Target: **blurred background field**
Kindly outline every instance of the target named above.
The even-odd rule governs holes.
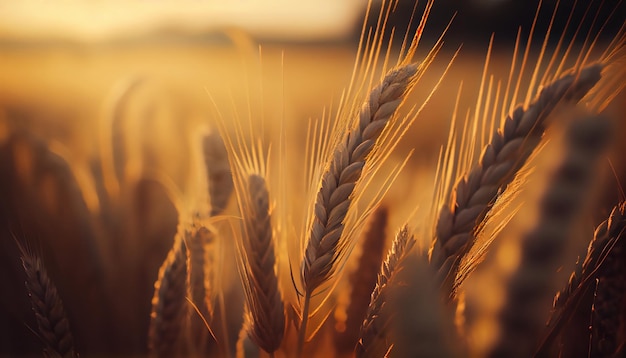
[[[176,230],[177,214],[164,189],[154,178],[154,171],[169,178],[183,193],[190,189],[190,178],[195,171],[193,134],[211,126],[218,114],[236,112],[274,127],[283,123],[296,144],[288,150],[303,152],[308,121],[334,109],[351,78],[366,0],[302,2],[268,1],[201,2],[131,1],[0,2],[0,236],[1,242],[0,284],[5,288],[0,301],[0,355],[36,354],[40,351],[25,290],[14,238],[35,242],[63,298],[81,354],[144,354],[153,283]],[[424,56],[457,10],[443,49],[410,99],[419,106],[426,97],[461,44],[462,50],[439,88],[400,145],[392,163],[400,162],[411,149],[415,149],[409,165],[385,200],[400,212],[409,212],[416,206],[430,207],[429,192],[423,188],[431,184],[441,146],[446,142],[460,82],[464,86],[459,106],[460,118],[475,105],[491,31],[496,33],[490,68],[496,79],[507,79],[517,27],[527,32],[537,7],[537,1],[470,1],[436,1],[419,56]],[[98,177],[103,167],[101,153],[113,141],[118,176],[123,179],[114,199],[106,197],[112,189]],[[601,48],[624,22],[626,12],[624,4],[600,12],[604,18],[614,11],[597,48]],[[625,132],[626,94],[622,91],[606,112],[618,123],[620,134]],[[392,22],[403,35],[412,1],[402,1]],[[554,5],[546,0],[540,24],[546,25]],[[572,2],[562,1],[559,16],[567,15]],[[543,37],[537,34],[532,57],[536,58]],[[615,163],[618,173],[626,169],[623,163]],[[392,228],[404,218],[398,214]]]

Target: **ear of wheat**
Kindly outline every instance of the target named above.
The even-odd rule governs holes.
[[[354,189],[365,165],[367,157],[374,147],[376,140],[397,109],[418,70],[417,65],[411,64],[396,69],[387,74],[382,83],[371,91],[368,100],[360,110],[358,126],[350,131],[338,148],[334,151],[330,165],[322,178],[321,187],[317,195],[313,221],[301,268],[302,281],[304,285],[304,302],[302,312],[302,323],[300,329],[299,347],[303,346],[309,312],[310,299],[316,289],[335,273],[335,263],[344,252],[345,241],[342,243],[343,223],[350,205]]]
[[[74,346],[74,342],[69,323],[60,297],[55,286],[49,277],[40,258],[24,249],[20,247],[22,254],[22,263],[26,277],[26,286],[35,316],[37,323],[37,331],[44,344],[44,356],[54,357],[75,358],[79,356],[75,351]]]
[[[626,292],[626,266],[625,262],[626,254],[625,240],[622,231],[618,235],[602,266],[598,269],[598,278],[593,307],[591,353],[591,357],[606,357],[617,356],[620,343],[624,342],[624,335],[621,327],[624,323]],[[622,205],[618,209],[623,216],[625,207],[622,203]]]
[[[187,265],[188,271],[188,295],[191,301],[195,306],[195,310],[190,310],[189,325],[190,346],[189,351],[208,352],[211,344],[214,339],[205,325],[205,321],[210,322],[213,315],[213,307],[211,299],[214,296],[210,289],[214,283],[211,276],[207,277],[207,273],[213,269],[214,262],[206,260],[212,253],[208,252],[214,244],[215,237],[216,233],[203,226],[194,225],[190,230],[186,232],[185,241],[187,243],[188,255]]]
[[[411,157],[394,163],[397,146],[443,78],[421,93],[429,98],[412,108],[409,96],[442,46],[441,37],[419,65],[412,62],[434,0],[428,0],[416,31],[409,25],[394,66],[395,48],[387,40],[396,36],[390,15],[403,3],[399,0],[371,0],[366,14],[379,18],[373,28],[364,23],[352,77],[332,120],[326,118],[308,130],[305,156],[294,150],[295,162],[286,162],[290,133],[280,118],[280,143],[266,142],[275,123],[265,122],[267,107],[257,113],[252,102],[247,103],[249,124],[241,120],[238,102],[231,118],[220,116],[220,132],[204,136],[203,125],[178,132],[191,138],[176,173],[155,174],[171,155],[161,141],[141,132],[144,120],[123,121],[121,107],[131,100],[127,93],[142,81],[130,81],[98,132],[97,170],[81,168],[92,188],[82,190],[89,209],[69,227],[84,225],[102,240],[92,247],[95,259],[106,253],[120,266],[106,267],[106,259],[97,265],[105,279],[89,281],[90,286],[104,286],[93,294],[105,303],[121,296],[125,302],[93,310],[94,322],[101,322],[98,333],[117,346],[102,354],[125,349],[124,343],[133,342],[129,355],[145,353],[145,334],[148,327],[148,355],[158,357],[193,356],[322,356],[331,353],[361,357],[432,357],[471,356],[474,335],[454,331],[446,311],[470,295],[467,280],[487,253],[493,238],[479,237],[495,213],[510,209],[507,201],[526,185],[524,168],[537,152],[557,107],[584,102],[593,114],[569,124],[567,152],[540,204],[538,225],[521,239],[519,264],[499,287],[474,286],[481,300],[501,289],[506,292],[492,323],[500,330],[486,357],[549,356],[557,350],[566,357],[576,345],[568,342],[568,326],[582,328],[590,343],[589,356],[624,356],[626,348],[626,272],[623,237],[626,204],[621,203],[598,229],[586,255],[565,288],[556,296],[549,326],[544,327],[558,269],[582,211],[591,207],[587,198],[610,133],[607,119],[596,115],[624,88],[626,24],[594,65],[589,59],[599,43],[590,30],[571,72],[563,72],[576,43],[562,50],[565,29],[548,64],[544,59],[557,13],[557,4],[540,49],[535,54],[531,44],[537,17],[521,61],[517,61],[520,30],[504,96],[500,97],[501,83],[486,76],[492,43],[485,64],[474,121],[468,120],[459,146],[453,145],[441,157],[443,179],[435,193],[436,218],[427,221],[425,230],[432,230],[430,256],[415,252],[416,239],[405,225],[399,231],[384,262],[385,226],[406,213],[395,202],[387,209],[375,210],[393,185],[404,195],[407,191],[396,179]],[[144,276],[145,263],[154,259],[144,247],[156,242],[135,234],[155,225],[142,214],[152,206],[144,176],[155,176],[167,190],[181,219],[196,211],[212,217],[181,223],[154,287],[149,326],[128,323],[126,329],[113,332],[96,311],[112,312],[111,323],[135,311],[134,293],[148,313],[149,298],[134,278]],[[22,252],[26,283],[46,356],[77,357],[73,340],[59,295],[36,254]],[[13,185],[42,185],[46,167],[29,143],[14,152],[9,169],[17,172],[0,191],[9,194]],[[350,280],[352,295],[342,336],[337,333],[329,312],[341,299],[337,291],[352,251],[359,244],[364,251]],[[63,202],[57,192],[22,204],[20,195],[6,195],[12,203],[0,208],[15,223],[13,208],[27,212],[35,200]],[[514,104],[527,76],[530,81],[525,100],[505,117],[509,101]],[[304,180],[287,180],[283,172],[304,161]],[[239,214],[224,215],[232,192],[236,195]],[[493,133],[474,167],[474,145],[484,144],[489,131]],[[582,325],[572,317],[582,312],[593,319]],[[361,235],[361,228],[373,212],[371,231]],[[163,133],[186,121],[175,120],[159,129]],[[495,252],[501,262],[515,257],[504,250]],[[499,106],[503,120],[500,129],[493,131]],[[4,144],[4,119],[0,117],[0,144]],[[287,261],[292,277],[280,275]],[[81,329],[79,338],[98,335]],[[269,168],[281,171],[276,182]],[[299,87],[310,89],[306,81],[295,81]],[[449,141],[455,142],[458,134],[452,129]],[[292,184],[306,190],[290,192]],[[46,186],[41,192],[48,195],[54,190]],[[147,314],[135,318],[147,324]],[[282,116],[291,121],[291,108]],[[278,160],[269,154],[278,147]],[[221,230],[230,224],[231,236]],[[89,343],[80,342],[88,355]],[[214,240],[222,251],[212,250]],[[562,348],[552,344],[560,337]],[[575,36],[586,27],[580,23]],[[396,167],[387,173],[386,163]],[[511,81],[518,70],[517,84]]]
[[[437,220],[435,237],[431,250],[431,262],[436,271],[444,290],[443,295],[451,295],[454,285],[460,284],[462,277],[455,283],[454,279],[459,273],[459,265],[474,243],[475,229],[485,217],[498,196],[508,185],[536,147],[544,131],[546,119],[559,103],[576,103],[600,80],[602,65],[596,64],[585,68],[578,72],[568,74],[544,87],[536,99],[526,108],[519,106],[506,118],[504,126],[493,134],[491,142],[484,148],[479,164],[466,175],[460,179],[454,188],[451,204],[444,204]],[[462,272],[461,275],[467,275],[467,272]]]
[[[152,357],[170,357],[180,353],[180,338],[186,315],[187,274],[187,248],[180,233],[175,239],[172,248],[160,269],[158,278],[154,285],[155,290],[152,302],[152,308],[149,332],[149,350]]]
[[[372,292],[369,305],[359,333],[359,339],[356,346],[355,351],[357,357],[376,356],[380,354],[384,354],[388,349],[386,338],[386,330],[388,315],[382,312],[384,306],[388,298],[389,283],[398,270],[400,262],[409,254],[415,243],[415,238],[409,233],[408,229],[405,225],[396,235],[391,248],[385,260],[382,265],[374,290]]]
[[[557,330],[567,321],[567,317],[571,315],[572,311],[578,304],[581,294],[593,285],[597,276],[599,268],[603,265],[607,257],[612,251],[617,239],[621,235],[626,223],[624,203],[613,208],[607,220],[603,221],[595,230],[593,239],[590,241],[585,258],[579,260],[573,273],[572,273],[566,286],[561,289],[554,297],[553,310],[549,324]]]
[[[275,270],[276,262],[271,221],[269,196],[265,181],[262,176],[253,174],[247,178],[247,204],[243,211],[243,247],[242,251],[244,271],[243,275],[246,301],[248,334],[255,343],[266,352],[273,353],[278,349],[284,336],[285,324],[284,305],[278,285],[278,281]]]

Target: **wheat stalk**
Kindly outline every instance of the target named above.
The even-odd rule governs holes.
[[[567,134],[567,154],[560,166],[554,174],[541,202],[539,210],[539,221],[535,229],[526,235],[522,242],[520,263],[517,269],[508,280],[507,293],[505,302],[499,313],[500,335],[489,353],[489,357],[526,357],[535,352],[545,316],[541,314],[543,301],[549,301],[552,280],[560,263],[560,258],[567,244],[569,232],[586,203],[587,195],[590,190],[598,159],[606,147],[609,134],[609,122],[604,118],[596,116],[589,116],[572,122]]]
[[[364,319],[362,323],[359,335],[359,339],[355,348],[356,357],[376,356],[376,354],[381,352],[379,342],[385,338],[387,321],[382,312],[387,299],[387,292],[391,279],[398,271],[399,264],[408,255],[415,243],[414,235],[410,235],[405,225],[396,235],[391,248],[385,260],[382,264],[375,287],[371,294],[370,302]],[[383,353],[389,347],[384,347]]]
[[[519,106],[506,119],[502,128],[493,133],[491,141],[484,149],[477,166],[459,180],[453,190],[451,204],[444,204],[440,211],[430,255],[432,264],[443,287],[443,295],[452,295],[454,279],[458,272],[460,262],[474,244],[476,227],[485,217],[497,198],[513,179],[515,175],[524,164],[538,144],[544,131],[546,119],[559,103],[577,103],[601,79],[602,64],[595,64],[586,67],[577,72],[568,74],[544,87],[537,97],[526,108]]]
[[[154,285],[155,289],[152,304],[148,346],[151,356],[160,357],[170,357],[176,354],[187,306],[186,298],[187,288],[187,251],[186,246],[181,236],[177,235],[174,241],[173,246],[159,271],[158,278]]]
[[[248,194],[250,199],[246,208],[242,208],[244,232],[244,249],[242,254],[244,258],[244,285],[246,294],[248,334],[257,345],[270,354],[276,351],[280,345],[284,336],[285,324],[284,306],[278,284],[278,279],[275,272],[276,260],[274,248],[269,202],[269,195],[264,178],[259,175],[253,174],[248,177]]]
[[[347,135],[334,151],[329,166],[323,175],[315,203],[314,216],[301,267],[301,275],[304,286],[304,300],[298,345],[300,352],[304,343],[309,312],[310,299],[315,289],[328,280],[336,270],[335,264],[343,252],[345,244],[341,239],[344,227],[344,221],[352,200],[354,188],[360,178],[368,156],[372,151],[379,136],[402,101],[418,70],[418,65],[410,64],[391,70],[379,85],[370,92],[369,97],[360,110],[358,125],[349,131]]]
[[[22,254],[22,263],[26,277],[25,285],[29,295],[37,323],[38,333],[44,344],[44,356],[51,357],[79,357],[74,348],[74,343],[69,324],[61,299],[55,286],[50,279],[40,258],[20,247]]]

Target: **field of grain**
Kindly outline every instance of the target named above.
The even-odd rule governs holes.
[[[626,108],[626,34],[623,28],[594,39],[607,19],[598,16],[596,30],[557,42],[564,29],[553,27],[551,41],[543,43],[544,28],[538,28],[529,47],[522,38],[516,53],[511,38],[474,40],[462,46],[457,34],[439,44],[437,35],[427,31],[419,47],[401,46],[402,37],[387,49],[387,38],[355,39],[305,41],[260,39],[242,30],[225,29],[202,36],[156,34],[112,40],[64,41],[34,32],[0,33],[0,286],[0,356],[191,356],[285,357],[306,356],[525,357],[529,356],[606,357],[623,355],[626,341],[626,299],[623,240],[626,161],[623,157]],[[549,19],[554,6],[548,3],[541,15]],[[370,14],[370,22],[384,24],[386,18]],[[382,1],[383,15],[396,4]],[[416,25],[432,4],[416,13]],[[618,4],[613,16],[624,16]]]

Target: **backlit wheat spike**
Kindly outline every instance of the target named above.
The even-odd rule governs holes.
[[[266,352],[272,353],[278,349],[283,339],[285,328],[285,321],[284,306],[278,284],[278,279],[276,275],[276,261],[271,223],[269,195],[264,178],[259,175],[253,174],[248,177],[248,185],[249,205],[242,209],[244,232],[244,257],[245,269],[244,276],[246,293],[248,333],[253,341]]]
[[[186,300],[187,288],[187,251],[186,246],[181,236],[177,234],[172,248],[159,271],[158,278],[154,285],[155,289],[152,304],[151,320],[149,329],[148,346],[151,357],[171,357],[178,354],[179,343],[188,304]]]
[[[44,356],[49,357],[79,357],[75,351],[73,338],[63,305],[56,288],[48,276],[46,271],[40,258],[31,253],[22,250],[22,262],[26,278],[26,286],[37,322],[37,331],[44,344]]]
[[[301,274],[304,287],[304,301],[298,348],[302,347],[306,333],[306,326],[309,314],[310,299],[314,291],[331,277],[337,269],[335,263],[344,253],[346,244],[342,239],[345,218],[352,201],[354,188],[360,178],[368,156],[372,151],[378,138],[402,101],[418,70],[418,65],[410,64],[391,70],[381,83],[370,92],[369,97],[360,109],[358,125],[350,130],[338,147],[334,149],[330,165],[322,176],[321,185],[315,201],[314,216],[301,267]]]
[[[359,337],[355,350],[357,357],[372,357],[380,354],[384,354],[388,347],[384,346],[381,347],[381,342],[385,342],[388,332],[386,331],[388,314],[384,314],[382,311],[386,304],[390,281],[398,271],[399,264],[406,257],[413,247],[415,243],[414,237],[410,235],[405,225],[397,234],[394,240],[391,248],[385,260],[381,266],[376,285],[371,294],[370,303],[360,330]]]
[[[334,337],[335,347],[338,354],[347,354],[353,351],[358,338],[358,334],[369,305],[371,293],[376,285],[379,268],[382,262],[386,240],[385,234],[388,218],[388,209],[385,207],[380,207],[373,213],[369,223],[368,229],[363,236],[362,252],[355,269],[350,275],[351,292],[350,293],[350,303],[347,309],[347,318],[345,324],[345,330],[340,333],[336,333]]]
[[[587,203],[599,159],[607,145],[610,130],[609,121],[602,117],[589,115],[583,119],[578,119],[571,123],[567,135],[567,149],[566,156],[552,178],[544,195],[539,209],[538,222],[534,230],[524,236],[521,245],[521,255],[519,265],[506,284],[506,299],[498,315],[500,328],[499,337],[489,353],[488,357],[529,357],[536,351],[545,317],[542,313],[544,305],[549,302],[554,275],[561,264],[561,257],[566,247],[573,226]]]
[[[504,126],[493,134],[491,142],[484,148],[478,165],[459,180],[453,190],[451,204],[446,204],[441,208],[431,251],[431,262],[443,287],[445,296],[451,294],[461,259],[468,253],[474,242],[475,228],[485,217],[498,196],[508,186],[539,143],[545,128],[545,120],[559,103],[577,103],[601,79],[602,64],[595,64],[584,68],[578,72],[568,74],[545,86],[527,108],[519,106],[506,118]]]

